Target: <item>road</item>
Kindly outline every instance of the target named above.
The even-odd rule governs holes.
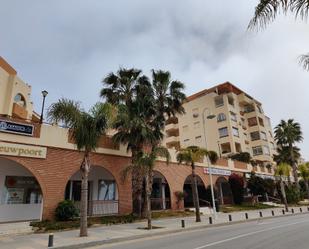
[[[235,249],[309,249],[309,214],[303,214],[303,215],[275,218],[257,221],[218,227],[212,227],[205,229],[190,231],[186,231],[175,234],[170,234],[131,241],[118,243],[95,247],[92,249],[124,249],[184,249]]]

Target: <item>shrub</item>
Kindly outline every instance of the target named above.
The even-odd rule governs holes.
[[[72,220],[79,215],[77,208],[75,207],[73,202],[70,200],[65,200],[61,202],[60,202],[57,207],[55,211],[55,214],[56,220],[61,221],[67,221]]]
[[[301,195],[299,191],[295,185],[289,185],[285,187],[285,189],[287,201],[290,204],[297,204],[301,199]]]
[[[208,151],[208,156],[211,163],[214,164],[217,162],[218,158],[218,154],[214,151]]]
[[[229,182],[233,196],[234,203],[239,205],[242,204],[242,203],[244,199],[244,181],[242,177],[237,174],[234,173],[229,176]]]
[[[241,162],[250,163],[251,157],[250,153],[246,152],[242,152],[235,154],[229,157],[233,160],[236,160]]]
[[[264,179],[265,189],[265,190],[269,195],[274,196],[275,191],[276,187],[275,181],[272,179]]]

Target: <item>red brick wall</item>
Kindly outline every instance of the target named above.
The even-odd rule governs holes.
[[[40,159],[4,156],[7,158],[15,161],[19,163],[29,170],[37,179],[41,187],[43,195],[43,219],[53,219],[54,211],[59,202],[64,199],[65,188],[68,181],[74,173],[78,171],[82,160],[82,153],[72,150],[52,148],[47,148],[47,159]],[[118,186],[119,206],[119,214],[131,213],[132,209],[131,180],[129,176],[123,183],[122,178],[122,170],[130,163],[130,158],[118,156],[99,154],[93,153],[91,156],[91,164],[97,166],[103,167],[111,173],[114,177]],[[161,173],[166,179],[169,185],[171,197],[171,208],[175,210],[177,207],[175,191],[183,191],[184,182],[191,173],[191,167],[186,165],[173,163],[168,164],[160,161],[155,165],[155,170]],[[196,167],[196,173],[202,180],[206,188],[209,184],[209,176],[204,173],[204,168],[200,167]],[[213,175],[213,184],[215,185],[219,176]],[[183,202],[180,206],[183,207]]]

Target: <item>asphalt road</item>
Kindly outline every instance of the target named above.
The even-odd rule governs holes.
[[[95,247],[92,249],[102,249],[106,248],[111,249],[182,249],[267,249],[309,249],[309,214],[293,216],[269,219],[219,227],[213,227],[205,229],[190,231],[185,231],[181,233],[174,234],[170,234],[131,241],[118,243]]]

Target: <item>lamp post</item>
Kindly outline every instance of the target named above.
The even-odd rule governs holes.
[[[43,97],[42,106],[41,114],[40,119],[40,124],[44,123],[43,122],[43,116],[45,103],[45,99],[48,94],[49,93],[45,90],[44,90],[41,92]]]
[[[211,164],[210,160],[208,155],[207,154],[206,158],[208,166],[208,172],[210,181],[211,195],[212,199],[212,203],[213,209],[214,219],[217,219],[217,215],[215,199],[214,192],[212,177]],[[205,147],[207,150],[207,141],[206,137],[205,122],[205,111],[209,109],[205,108],[203,111],[202,115],[203,119],[203,127],[205,143]],[[210,120],[216,117],[216,115],[211,114],[206,117],[206,118]]]

